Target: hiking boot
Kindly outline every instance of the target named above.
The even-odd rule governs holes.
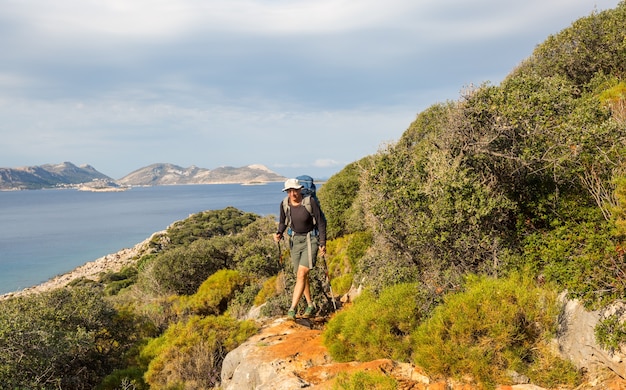
[[[289,310],[287,314],[287,319],[295,322],[296,316],[295,310]]]
[[[310,318],[314,316],[314,306],[308,306],[305,310],[303,316],[305,318]]]

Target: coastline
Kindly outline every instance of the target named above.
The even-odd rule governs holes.
[[[2,300],[44,292],[64,287],[73,281],[80,278],[86,278],[96,281],[101,274],[105,272],[118,272],[125,266],[134,263],[149,250],[149,243],[155,236],[164,234],[166,230],[153,233],[150,237],[130,248],[124,248],[115,253],[109,254],[92,261],[86,263],[66,273],[54,277],[40,284],[26,288],[22,290],[7,293],[0,295],[0,300]]]

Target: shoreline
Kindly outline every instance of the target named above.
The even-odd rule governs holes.
[[[97,281],[97,279],[103,272],[118,272],[125,266],[131,264],[139,259],[147,251],[150,242],[155,236],[164,234],[165,230],[154,233],[146,239],[130,248],[126,248],[122,249],[117,252],[106,255],[77,267],[71,271],[51,278],[43,283],[36,285],[17,291],[6,293],[0,295],[0,300],[2,300],[45,292],[66,286],[76,279],[85,278]]]

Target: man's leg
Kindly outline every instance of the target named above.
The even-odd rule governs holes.
[[[301,265],[298,267],[296,283],[294,289],[292,300],[291,310],[295,310],[297,306],[300,299],[304,293],[307,300],[307,304],[311,302],[310,289],[308,277],[309,269],[306,267]]]
[[[303,292],[306,299],[307,303],[308,306],[312,306],[313,304],[310,291],[310,280],[308,274],[308,270],[305,279],[305,285],[304,290]]]

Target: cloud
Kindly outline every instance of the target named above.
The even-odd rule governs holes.
[[[345,161],[341,162],[330,158],[327,159],[318,159],[314,162],[313,166],[321,168],[327,168],[342,167],[347,163],[350,161]]]
[[[458,98],[458,91],[470,83],[498,82],[547,37],[593,11],[593,4],[560,0],[505,3],[497,0],[391,0],[384,2],[372,0],[205,0],[125,1],[32,0],[8,2],[0,10],[0,115],[4,119],[0,125],[0,166],[34,165],[64,161],[90,164],[115,178],[156,161],[210,168],[223,165],[243,166],[257,163],[288,172],[306,171],[332,173],[345,164],[376,152],[381,144],[397,139],[421,110],[436,102]],[[614,7],[619,0],[596,0],[598,9]]]

